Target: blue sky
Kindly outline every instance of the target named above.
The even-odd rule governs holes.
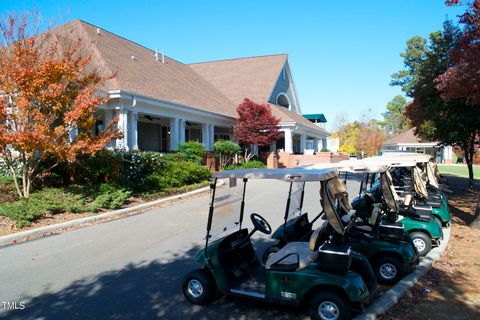
[[[389,86],[390,75],[402,68],[402,60],[399,55],[404,49],[406,40],[414,35],[426,36],[432,31],[440,29],[446,15],[455,19],[464,9],[446,7],[443,0],[403,0],[285,1],[281,0],[205,1],[196,0],[180,1],[122,1],[63,0],[37,1],[0,0],[0,13],[34,9],[40,12],[44,20],[53,19],[56,24],[79,18],[150,48],[164,49],[167,55],[185,63],[281,53],[288,53],[303,113],[324,113],[331,124],[338,112],[347,113],[350,121],[356,120],[364,114],[379,118],[389,100],[401,92],[398,88]]]

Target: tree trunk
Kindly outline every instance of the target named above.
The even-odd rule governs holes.
[[[469,179],[468,184],[470,189],[474,189],[475,187],[474,182],[474,178],[473,165],[472,161],[469,161],[469,163],[467,163]]]
[[[463,148],[465,157],[465,161],[467,165],[468,171],[468,186],[470,189],[474,189],[474,180],[473,167],[474,147],[474,143],[470,143],[470,141],[464,141],[463,144]]]
[[[8,166],[10,170],[11,171],[15,186],[17,193],[19,197],[22,197],[22,193],[19,185],[18,180],[17,174],[15,170],[14,165],[9,163]]]

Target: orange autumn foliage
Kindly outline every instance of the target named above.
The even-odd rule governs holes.
[[[36,14],[26,14],[22,16],[9,15],[0,25],[0,33],[3,45],[0,49],[0,156],[10,169],[16,183],[17,193],[22,197],[29,197],[32,182],[40,172],[36,172],[40,163],[47,156],[54,156],[57,162],[63,161],[74,162],[79,155],[92,154],[102,149],[113,139],[119,136],[116,126],[116,121],[111,122],[97,136],[93,130],[96,122],[95,107],[106,102],[108,98],[98,89],[109,78],[90,66],[92,55],[77,36],[59,28],[39,35],[35,26]],[[15,162],[20,162],[21,167],[20,173],[15,168]]]

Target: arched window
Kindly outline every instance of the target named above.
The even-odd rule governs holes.
[[[289,109],[290,109],[290,103],[289,99],[287,95],[283,93],[279,93],[276,100],[276,104],[286,108]]]

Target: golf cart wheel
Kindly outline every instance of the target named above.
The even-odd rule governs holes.
[[[412,232],[411,235],[412,240],[420,256],[426,256],[431,249],[432,247],[432,242],[429,236],[426,234],[422,232]]]
[[[279,246],[274,245],[274,246],[271,247],[265,250],[262,257],[263,263],[266,264],[266,263],[270,257],[281,249]]]
[[[350,303],[337,293],[332,291],[319,291],[313,295],[310,301],[309,306],[309,311],[311,319],[316,320],[343,320],[350,319],[351,309]]]
[[[379,283],[388,285],[392,285],[398,282],[403,276],[402,264],[399,258],[394,257],[390,256],[383,256],[376,259],[374,265],[375,272]]]
[[[209,272],[205,269],[195,269],[187,274],[183,279],[182,286],[183,292],[185,296],[191,303],[199,305],[203,305],[208,304],[214,301],[217,296],[216,294],[217,290],[215,281]]]

